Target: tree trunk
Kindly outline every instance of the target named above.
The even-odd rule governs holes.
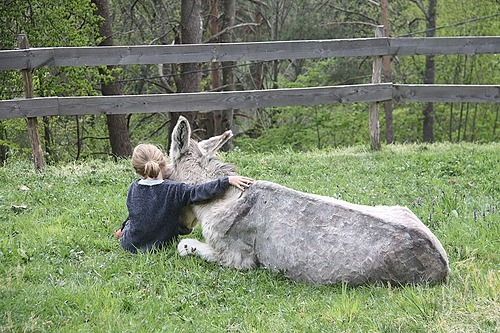
[[[205,121],[206,137],[212,137],[218,135],[222,133],[222,110],[216,110],[205,114]],[[218,6],[218,0],[210,0],[209,3],[210,7],[209,24],[210,32],[211,36],[217,36],[219,32],[219,24],[218,19],[219,15]],[[219,71],[220,66],[219,62],[211,62],[211,87],[212,91],[218,91],[221,85]],[[220,39],[217,37],[211,39],[210,42],[215,43]]]
[[[223,0],[224,7],[223,20],[223,24],[222,28],[228,30],[223,34],[221,36],[221,43],[231,43],[233,40],[233,33],[232,29],[227,29],[233,26],[234,26],[235,22],[236,9],[235,0]],[[231,91],[235,90],[234,83],[234,76],[233,69],[235,65],[235,62],[223,62],[223,82],[224,90]]]
[[[390,144],[394,143],[393,114],[393,110],[392,99],[384,102],[385,115],[386,131],[386,143]],[[389,31],[388,8],[388,0],[381,0],[381,14],[383,29],[383,37],[389,37]],[[387,83],[392,82],[391,67],[391,56],[388,55],[383,57],[383,72],[384,82]]]
[[[43,118],[42,116],[44,131],[44,135],[45,151],[48,157],[53,156],[52,153],[52,147],[51,149],[52,143],[52,137],[50,129],[50,119],[48,116],[44,116]]]
[[[434,109],[434,103],[427,103],[423,111],[424,120],[423,123],[423,141],[431,143],[434,142],[434,124],[435,120]],[[429,0],[429,5],[428,9],[426,13],[426,37],[435,37],[436,19],[437,0]],[[435,59],[434,55],[426,55],[425,67],[424,78],[423,77],[424,84],[435,84]]]
[[[369,120],[370,142],[371,149],[376,150],[381,150],[380,137],[379,112],[379,102],[371,102],[369,112]],[[383,60],[381,56],[375,56],[373,61],[372,76],[372,84],[378,84],[381,82],[382,70],[382,66]],[[383,26],[378,26],[375,31],[375,37],[381,37],[383,34]]]
[[[223,26],[222,28],[228,30],[221,37],[221,43],[229,43],[233,42],[233,29],[226,29],[235,25],[236,9],[236,5],[235,0],[223,0],[224,7]],[[222,83],[225,91],[235,91],[234,74],[234,68],[236,64],[235,62],[222,62],[223,69],[222,71],[223,81]],[[234,109],[227,109],[223,111],[221,119],[221,129],[232,129],[233,125]],[[223,146],[222,150],[226,151],[231,149],[233,145],[231,139]]]
[[[197,44],[201,43],[202,34],[201,19],[201,0],[182,0],[181,7],[181,44]],[[178,92],[182,93],[189,92],[200,92],[201,75],[200,68],[201,68],[199,63],[186,63],[181,65],[180,82],[179,80]]]
[[[202,39],[201,14],[201,0],[182,0],[181,5],[181,44],[200,44]],[[201,68],[199,63],[180,64],[180,78],[177,85],[177,93],[196,92],[200,92],[201,76]],[[180,113],[176,112],[172,112],[171,115],[168,140],[170,145],[171,134],[176,124],[178,119],[181,114],[190,122],[194,132],[199,128],[199,124],[196,122],[197,118],[197,112],[186,112]],[[194,134],[201,136],[199,132]]]
[[[254,70],[253,79],[255,83],[254,89],[259,90],[263,89],[264,85],[263,80],[263,64],[260,60],[254,63]],[[255,11],[255,22],[257,25],[255,28],[255,42],[261,42],[261,29],[264,19],[263,15],[261,11],[261,5],[257,3]]]
[[[132,155],[132,150],[125,115],[120,114],[118,115],[107,115],[107,123],[112,151],[112,154],[117,157],[128,157]],[[111,24],[109,13],[109,5],[108,0],[91,0],[97,6],[96,14],[104,19],[104,21],[99,28],[100,35],[104,37],[104,40],[98,46],[112,46],[113,44]],[[106,96],[115,95],[121,95],[120,85],[115,82],[105,83],[101,81],[101,87],[102,95]],[[113,73],[114,66],[107,66],[107,70],[100,68],[99,71],[101,75]]]

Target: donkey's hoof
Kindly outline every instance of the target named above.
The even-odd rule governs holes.
[[[190,255],[195,253],[196,249],[197,248],[193,246],[195,245],[190,244],[192,240],[188,239],[183,239],[178,245],[177,247],[179,255],[181,256],[185,256]]]

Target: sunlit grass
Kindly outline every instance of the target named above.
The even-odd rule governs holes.
[[[302,153],[287,151],[263,154],[236,151],[223,155],[224,159],[238,165],[240,173],[254,178],[270,180],[298,190],[334,197],[362,204],[395,204],[409,206],[441,241],[450,258],[452,273],[447,283],[434,286],[419,285],[402,287],[371,285],[353,288],[345,285],[315,286],[293,283],[281,275],[263,270],[239,271],[207,263],[198,258],[180,258],[173,247],[157,253],[133,255],[123,252],[113,234],[126,216],[125,199],[128,185],[135,177],[128,161],[91,161],[47,167],[41,175],[34,172],[29,162],[11,162],[0,170],[0,332],[158,332],[497,332],[500,320],[499,283],[500,213],[500,145],[441,145],[400,145],[384,147],[382,152],[371,153],[364,147]],[[198,228],[193,236],[202,238]]]

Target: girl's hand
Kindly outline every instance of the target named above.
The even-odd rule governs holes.
[[[251,185],[254,181],[253,179],[247,177],[241,176],[229,176],[229,183],[234,186],[238,188],[243,191]]]

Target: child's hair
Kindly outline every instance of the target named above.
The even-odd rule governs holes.
[[[133,152],[132,159],[132,165],[137,173],[141,176],[145,178],[156,178],[159,174],[162,168],[166,166],[165,158],[161,150],[156,146],[152,144],[140,144],[135,147]]]

